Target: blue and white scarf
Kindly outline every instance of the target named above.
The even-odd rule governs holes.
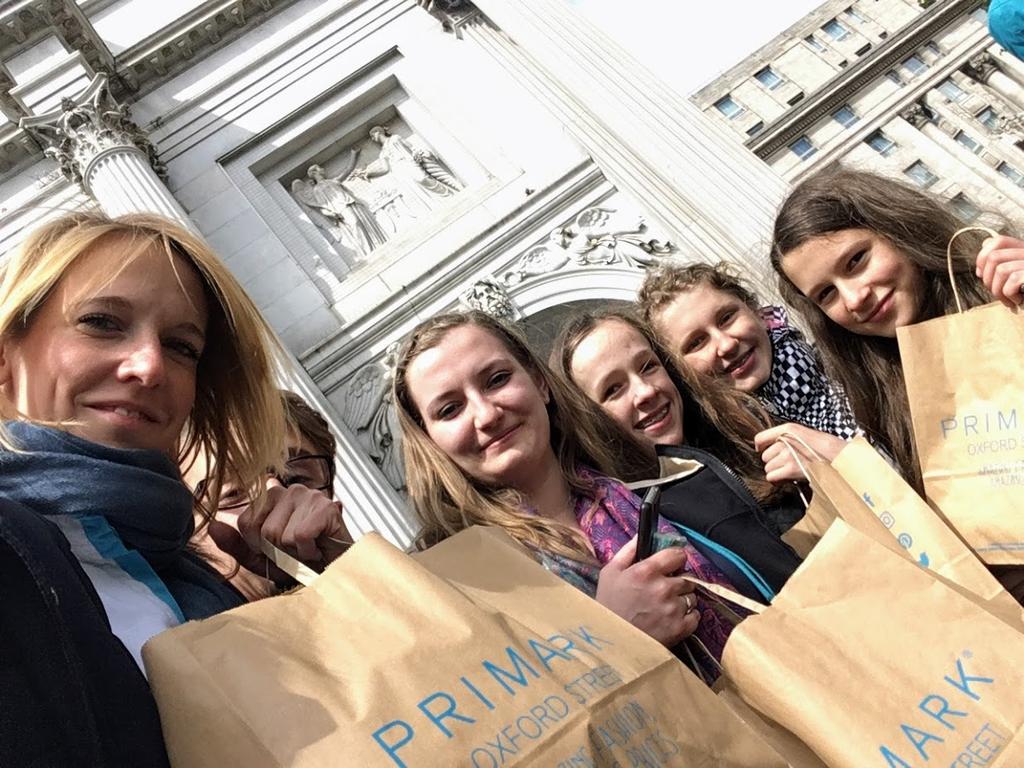
[[[192,498],[174,463],[158,451],[117,449],[96,444],[62,431],[21,422],[9,422],[5,428],[21,450],[0,452],[0,496],[17,501],[54,523],[68,540],[71,550],[98,593],[114,634],[121,640],[142,668],[141,647],[148,638],[187,619],[202,618],[243,603],[238,593],[185,548],[193,531]]]

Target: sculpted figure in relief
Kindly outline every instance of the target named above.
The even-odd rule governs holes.
[[[345,182],[355,174],[357,150],[351,150],[350,157],[342,171],[333,177],[328,177],[321,166],[312,164],[307,171],[307,179],[295,179],[291,184],[292,193],[299,201],[324,217],[328,223],[325,228],[339,241],[362,256],[366,256],[377,247],[385,243],[388,237],[366,204],[347,187]]]
[[[462,188],[460,183],[438,157],[431,151],[414,147],[402,137],[392,134],[388,128],[383,126],[374,126],[369,133],[370,138],[381,146],[378,158],[352,174],[365,179],[379,179],[391,188],[380,193],[375,204],[387,214],[396,230],[402,218],[417,218],[418,214],[431,210],[439,198],[449,197]]]
[[[353,429],[370,456],[394,488],[401,491],[404,487],[404,478],[398,442],[399,427],[396,413],[392,403],[393,368],[398,346],[396,342],[388,347],[380,364],[370,364],[361,369],[353,379],[346,395],[345,422]]]

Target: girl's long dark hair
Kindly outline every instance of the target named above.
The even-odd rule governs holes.
[[[957,310],[947,270],[946,248],[954,232],[965,225],[939,201],[915,188],[876,174],[843,169],[818,173],[797,186],[783,203],[775,221],[770,257],[783,298],[802,316],[822,354],[829,375],[841,383],[850,400],[858,424],[891,453],[906,478],[921,492],[922,485],[897,340],[856,334],[833,322],[815,303],[804,296],[782,269],[787,254],[814,238],[847,229],[867,229],[887,239],[920,272],[924,289],[919,320],[928,320]],[[974,274],[975,258],[986,235],[973,232],[959,236],[954,244],[953,265],[957,289],[966,306],[978,306],[992,299]]]

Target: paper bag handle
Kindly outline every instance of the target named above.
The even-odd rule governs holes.
[[[763,613],[768,607],[760,603],[723,586],[705,581],[689,574],[685,573],[680,576],[685,581],[691,583],[713,596],[734,604],[751,612],[757,614]]]
[[[963,234],[973,231],[983,232],[987,234],[991,237],[998,237],[998,233],[990,228],[981,226],[968,226],[956,230],[951,237],[947,245],[947,266],[950,283],[957,307],[958,313],[962,313],[963,309],[960,297],[956,285],[953,268],[952,251],[953,244],[957,237]]]
[[[294,579],[303,586],[310,586],[319,574],[294,557],[261,537],[260,542],[260,550],[271,562]]]

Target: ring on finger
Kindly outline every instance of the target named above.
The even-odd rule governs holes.
[[[696,608],[696,599],[691,593],[687,593],[682,596],[685,608],[685,613],[688,613]]]

